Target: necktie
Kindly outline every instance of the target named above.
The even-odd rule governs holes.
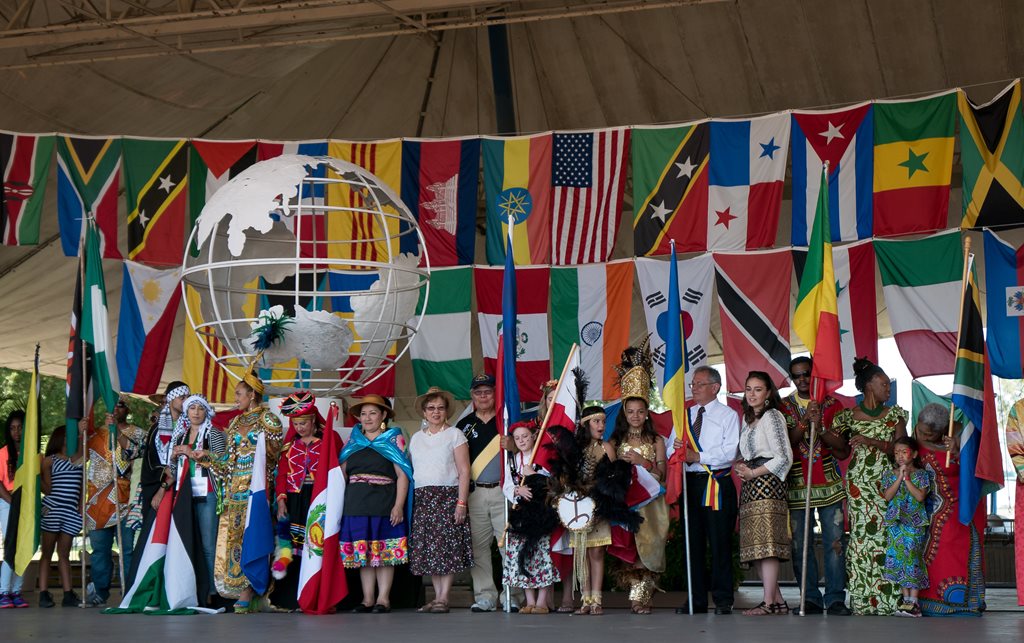
[[[697,411],[696,417],[691,428],[694,438],[699,445],[705,407],[700,406]]]

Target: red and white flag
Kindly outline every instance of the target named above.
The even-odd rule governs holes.
[[[306,538],[302,553],[299,578],[298,603],[305,614],[329,614],[347,594],[347,585],[340,552],[340,529],[344,504],[346,482],[338,460],[339,451],[338,436],[333,426],[338,410],[333,405],[327,419],[320,451],[320,460],[314,482],[312,498],[306,524]]]
[[[552,173],[553,199],[552,234],[552,264],[559,265],[605,262],[611,257],[621,216],[622,200],[626,179],[626,151],[629,146],[629,130],[624,127],[589,132],[553,133]]]
[[[548,304],[550,285],[550,268],[522,266],[516,268],[517,307],[516,312],[516,371],[521,402],[535,402],[540,400],[540,386],[550,378],[550,351],[548,337]],[[478,311],[478,319],[485,372],[497,374],[498,339],[502,324],[502,302],[504,266],[486,267],[477,265],[474,269],[474,278]]]
[[[562,377],[555,390],[554,397],[540,436],[533,463],[550,471],[552,462],[558,457],[551,439],[547,431],[547,427],[560,426],[575,431],[576,424],[580,407],[586,400],[576,400],[576,380],[573,370],[580,368],[580,354],[578,346],[573,346],[564,368]],[[538,418],[543,422],[546,418]]]

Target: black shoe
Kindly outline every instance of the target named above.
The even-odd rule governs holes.
[[[81,603],[81,602],[77,594],[73,590],[71,591],[64,592],[62,603],[62,607],[78,607]]]
[[[716,606],[714,612],[717,615],[732,615],[733,610],[731,605],[723,605],[721,606]]]
[[[55,603],[52,596],[50,592],[44,590],[39,593],[39,608],[51,608],[55,606]]]
[[[391,608],[392,607],[380,604],[375,604],[370,611],[376,614],[389,613],[391,612]]]
[[[805,603],[804,610],[804,615],[819,615],[824,613],[823,607],[815,603],[809,601]],[[794,613],[798,613],[795,610]]]
[[[835,616],[848,616],[852,615],[852,611],[845,603],[837,601],[830,605],[827,610],[828,615]]]
[[[709,611],[707,607],[701,607],[695,606],[693,610],[694,615],[701,614],[705,614]],[[688,606],[683,606],[685,607],[676,608],[675,611],[676,614],[689,615],[689,610]]]
[[[371,613],[375,606],[368,606],[362,603],[360,603],[350,611],[352,613]]]

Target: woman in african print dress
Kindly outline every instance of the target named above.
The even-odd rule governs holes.
[[[894,613],[900,587],[882,578],[885,562],[885,531],[883,525],[887,504],[882,495],[881,477],[891,466],[889,458],[895,437],[906,435],[907,412],[898,406],[884,406],[890,395],[890,380],[881,368],[865,359],[857,359],[854,366],[856,388],[863,392],[864,397],[857,407],[838,412],[833,421],[833,429],[842,433],[848,438],[853,452],[846,478],[850,531],[847,555],[848,588],[854,613],[888,615]]]

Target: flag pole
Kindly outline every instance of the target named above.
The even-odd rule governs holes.
[[[963,273],[961,285],[960,308],[958,320],[957,342],[956,347],[958,352],[961,338],[963,323],[964,296],[968,282],[969,274],[969,260],[971,244],[971,237],[965,234],[964,243],[963,268]],[[949,415],[949,423],[947,431],[947,435],[952,439],[954,430],[954,412],[955,408],[951,397]],[[952,449],[947,451],[946,460],[946,467],[950,467],[951,459]],[[955,372],[955,358],[954,360],[954,374]]]
[[[86,563],[87,552],[86,508],[88,497],[87,468],[88,468],[87,445],[88,425],[85,430],[80,431],[80,451],[83,458],[82,475],[82,495],[81,510],[83,530],[80,558],[81,572],[81,597],[80,608],[86,608],[86,588],[87,584]],[[85,410],[89,407],[88,400],[88,366],[87,351],[82,336],[82,316],[81,313],[77,323],[77,340],[81,348],[82,388],[82,414],[88,418],[89,413]],[[90,225],[90,220],[87,214],[83,221],[83,226],[79,249],[79,276],[80,300],[84,309],[86,300],[85,295],[85,240],[88,233],[86,226]]]
[[[510,416],[506,399],[503,392],[501,410],[503,418],[502,426],[504,430],[504,434],[500,436],[499,442],[500,446],[500,453],[505,454],[505,441],[509,434],[508,429]],[[509,503],[506,498],[503,502],[503,515],[505,522],[505,527],[499,537],[499,546],[503,546],[510,523],[509,508]],[[515,224],[514,216],[509,214],[507,223],[508,231],[506,253],[513,253],[513,228]],[[507,614],[511,613],[511,587],[507,582],[504,586],[504,600],[503,611]],[[507,465],[507,456],[501,459],[503,470]],[[509,355],[503,355],[503,359],[509,359]],[[513,255],[513,272],[514,270],[514,253]],[[509,330],[503,328],[503,333]],[[503,386],[506,386],[503,376]],[[513,333],[517,329],[513,328]]]
[[[812,471],[813,467],[816,423],[811,420],[810,425],[809,441],[808,462],[805,473],[805,485],[803,539],[800,590],[800,616],[806,616],[807,572],[807,564],[809,552],[811,530],[810,525],[812,517],[810,507]],[[818,378],[812,378],[812,400],[816,400],[816,388],[822,384]]]
[[[546,431],[546,427],[552,411],[552,405],[548,405],[546,411],[535,441],[528,464],[532,466],[542,439]],[[574,343],[571,347],[557,384],[555,390],[560,390],[566,374],[574,356],[578,349],[578,345]]]

